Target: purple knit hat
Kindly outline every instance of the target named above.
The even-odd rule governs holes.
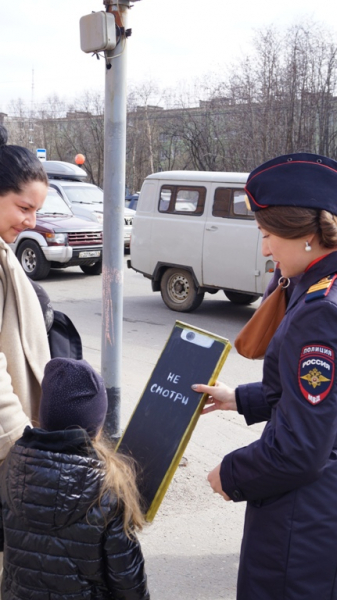
[[[39,417],[41,427],[48,431],[56,431],[78,427],[84,428],[93,439],[104,424],[107,411],[107,396],[103,378],[84,360],[78,360],[67,358],[54,358],[47,363],[42,382],[42,392]]]

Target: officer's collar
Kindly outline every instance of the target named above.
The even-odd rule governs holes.
[[[302,276],[298,283],[295,287],[290,299],[287,311],[295,304],[302,295],[306,293],[310,286],[317,282],[321,279],[331,274],[337,273],[337,250],[327,255],[317,262],[314,262]]]

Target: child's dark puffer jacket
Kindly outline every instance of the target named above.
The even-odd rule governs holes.
[[[143,557],[138,539],[131,540],[124,534],[122,514],[116,512],[116,504],[104,499],[100,506],[93,504],[98,496],[102,472],[89,438],[84,430],[72,430],[50,433],[27,427],[22,438],[14,445],[0,469],[0,491],[1,501],[0,524],[0,548],[4,548],[4,573],[2,587],[2,600],[113,600],[149,600]]]

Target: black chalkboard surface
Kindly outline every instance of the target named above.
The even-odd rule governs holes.
[[[157,511],[177,467],[199,417],[204,404],[205,395],[195,392],[191,388],[192,383],[214,383],[231,348],[229,341],[211,333],[184,323],[177,320],[142,395],[117,446],[117,451],[131,455],[137,462],[140,473],[138,485],[144,501],[147,521],[152,521]]]

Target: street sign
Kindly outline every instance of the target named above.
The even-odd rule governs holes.
[[[46,149],[39,148],[35,150],[37,151],[36,152],[37,158],[39,158],[42,162],[46,160],[47,152],[46,154]]]

